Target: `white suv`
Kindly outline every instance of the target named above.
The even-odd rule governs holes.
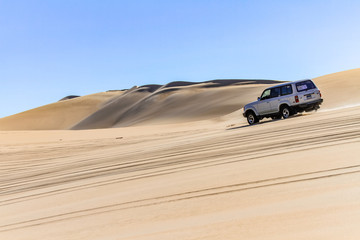
[[[312,80],[309,79],[303,80],[285,83],[265,89],[257,101],[248,104],[244,106],[244,111],[243,115],[247,118],[248,123],[251,125],[266,117],[270,117],[274,119],[280,119],[281,117],[285,119],[294,114],[305,111],[310,111],[319,109],[322,102],[321,93],[315,85]]]

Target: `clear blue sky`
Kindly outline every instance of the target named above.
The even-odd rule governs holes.
[[[214,79],[232,78],[292,80],[317,77],[326,74],[360,67],[360,0],[337,0],[270,0],[116,0],[0,0],[0,117],[6,116],[56,101],[69,94],[84,95],[114,89],[130,88],[134,85],[161,84],[173,81],[202,81]]]

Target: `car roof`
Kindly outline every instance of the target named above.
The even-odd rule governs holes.
[[[275,87],[280,87],[291,84],[305,81],[309,80],[312,81],[311,79],[302,79],[304,80],[299,80],[286,82],[281,84],[277,85],[267,88],[268,89],[277,88]]]

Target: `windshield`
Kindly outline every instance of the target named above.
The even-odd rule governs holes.
[[[270,98],[270,94],[271,90],[270,89],[266,89],[262,94],[261,96],[261,100]]]

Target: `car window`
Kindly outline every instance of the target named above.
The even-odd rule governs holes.
[[[304,81],[296,83],[296,87],[298,92],[300,92],[316,88],[316,87],[312,81],[311,80],[308,80]]]
[[[285,85],[287,86],[282,86],[281,89],[281,93],[282,97],[284,95],[288,95],[293,93],[292,86],[290,85]]]
[[[261,96],[261,100],[262,100],[270,98],[270,89],[266,89],[262,94]]]
[[[270,98],[272,98],[279,97],[280,93],[280,89],[278,86],[277,88],[273,88],[271,89]]]

